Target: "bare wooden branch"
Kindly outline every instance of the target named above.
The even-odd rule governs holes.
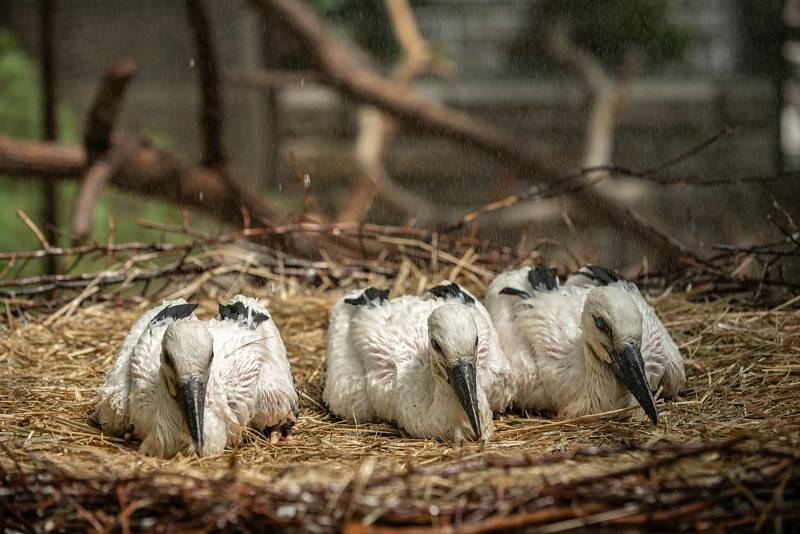
[[[396,83],[383,78],[367,66],[353,59],[360,54],[343,45],[332,36],[324,24],[307,6],[296,0],[250,0],[251,4],[262,12],[279,20],[288,27],[319,68],[323,76],[323,81],[359,102],[375,106],[391,114],[406,127],[417,131],[443,136],[485,152],[517,171],[548,177],[557,175],[545,156],[519,143],[512,137],[492,126],[463,113],[422,96],[410,89],[399,88]]]
[[[613,155],[614,130],[617,117],[629,90],[633,78],[631,74],[618,84],[608,77],[603,67],[594,55],[576,45],[569,36],[569,28],[565,21],[558,20],[550,33],[551,52],[559,59],[575,68],[582,77],[590,92],[592,100],[587,127],[582,165],[587,168],[609,165]],[[678,245],[654,231],[652,225],[644,224],[641,216],[634,216],[598,190],[584,187],[575,192],[573,199],[577,205],[584,221],[601,221],[633,236],[647,247],[648,255],[655,258],[656,263],[671,266],[687,255],[686,247]],[[590,183],[596,183],[609,176],[607,171],[599,171],[585,175],[584,180]]]
[[[197,65],[198,79],[202,97],[200,120],[204,135],[204,149],[202,162],[204,166],[220,168],[226,164],[227,158],[223,140],[223,104],[219,80],[217,56],[214,47],[207,6],[204,0],[187,0],[187,12],[194,38],[197,57]]]
[[[57,137],[57,106],[56,83],[56,53],[54,43],[54,29],[58,0],[41,0],[40,62],[43,132],[44,141],[55,141]],[[55,230],[58,225],[58,198],[57,183],[46,179],[42,184],[42,216],[45,232],[51,242],[57,241],[57,235]],[[57,271],[57,263],[55,259],[48,259],[46,266],[47,272],[53,273]]]
[[[354,156],[359,168],[358,180],[348,201],[336,218],[342,222],[359,222],[364,220],[375,199],[379,195],[391,204],[409,214],[420,224],[424,225],[445,220],[448,213],[394,181],[387,171],[384,162],[387,150],[397,129],[391,116],[372,106],[363,106],[359,112],[359,128],[354,147]],[[427,70],[431,58],[427,43],[419,32],[412,10],[407,0],[384,0],[391,21],[393,30],[402,50],[402,57],[392,72],[391,78],[401,88],[407,88],[408,84]]]
[[[16,211],[17,216],[25,223],[35,236],[42,246],[46,249],[50,248],[50,243],[44,234],[28,216],[25,212],[18,208]]]
[[[76,197],[73,208],[72,231],[72,239],[77,242],[81,242],[90,235],[95,204],[100,194],[113,175],[118,172],[125,159],[122,148],[117,147],[95,161],[88,168],[81,181],[81,186]]]
[[[79,243],[90,234],[95,202],[111,176],[123,162],[121,148],[111,151],[113,130],[119,114],[126,89],[136,70],[135,62],[128,59],[122,59],[114,62],[108,70],[97,90],[88,115],[84,136],[84,144],[87,156],[87,167],[81,179],[81,185],[73,207],[72,238]]]
[[[84,142],[90,162],[104,154],[111,147],[113,130],[116,123],[127,87],[135,72],[137,66],[131,59],[121,59],[112,63],[97,90],[88,115],[84,135]]]
[[[182,205],[196,207],[235,224],[242,221],[240,206],[244,205],[256,221],[269,224],[286,219],[287,213],[272,205],[252,188],[248,183],[230,175],[224,178],[219,170],[183,165],[174,155],[143,143],[134,144],[120,139],[114,141],[112,150],[119,146],[123,159],[116,172],[111,175],[110,183],[122,190],[160,198],[166,198]],[[88,160],[85,149],[81,147],[19,141],[0,136],[0,172],[22,176],[37,176],[43,174],[51,178],[75,178],[82,174],[87,165]]]

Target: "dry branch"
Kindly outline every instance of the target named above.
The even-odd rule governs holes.
[[[136,64],[131,59],[121,59],[112,63],[98,87],[88,115],[84,135],[84,143],[90,162],[106,153],[111,148],[113,130],[119,114],[124,96],[129,83],[136,71]]]
[[[195,46],[197,54],[197,65],[198,79],[202,97],[202,104],[200,108],[200,121],[204,136],[203,165],[209,167],[223,168],[227,159],[223,141],[223,118],[221,89],[219,81],[218,64],[213,42],[213,38],[206,4],[204,0],[187,0],[187,12],[195,41]]]
[[[395,124],[390,116],[371,106],[363,106],[359,111],[359,127],[354,149],[355,159],[359,168],[358,180],[350,199],[338,214],[337,219],[342,222],[359,222],[365,219],[376,196],[380,195],[390,203],[416,218],[418,222],[424,225],[434,220],[438,211],[434,205],[395,182],[389,174],[384,163],[386,152],[395,134]],[[400,89],[406,90],[409,83],[426,71],[431,59],[427,44],[419,31],[410,6],[407,0],[384,0],[394,32],[402,51],[402,58],[392,71],[391,78]]]
[[[76,242],[81,242],[91,234],[94,209],[96,202],[102,191],[113,175],[117,173],[124,160],[124,155],[122,149],[113,149],[90,165],[81,180],[81,185],[74,203],[72,225],[71,229],[72,239]]]
[[[73,206],[72,237],[74,241],[79,242],[87,238],[91,232],[94,207],[97,200],[104,187],[123,162],[122,151],[117,149],[111,151],[113,130],[119,114],[126,89],[137,68],[131,59],[116,60],[108,70],[98,89],[89,112],[84,137],[84,145],[88,160],[88,165],[81,179],[81,185]]]
[[[592,100],[587,127],[582,166],[588,168],[610,165],[613,155],[614,130],[619,112],[626,98],[633,80],[633,68],[628,65],[626,75],[620,83],[614,82],[594,55],[576,45],[570,36],[568,24],[560,19],[554,25],[550,35],[550,48],[554,56],[563,62],[572,66],[581,76],[591,95]],[[581,188],[574,194],[574,202],[582,216],[585,224],[600,223],[610,225],[634,237],[645,246],[649,256],[656,258],[654,264],[668,268],[674,268],[686,253],[686,247],[676,247],[672,240],[666,240],[658,233],[652,231],[652,224],[643,224],[642,217],[633,217],[612,198],[608,197],[595,188]],[[608,176],[607,172],[599,171],[585,175],[584,180],[589,183],[599,182]]]
[[[515,170],[545,177],[556,174],[545,158],[494,127],[470,116],[424,97],[410,89],[399,88],[397,84],[382,77],[367,66],[353,58],[362,55],[342,44],[330,34],[324,23],[304,4],[296,0],[249,0],[253,6],[287,26],[323,74],[323,81],[359,102],[377,107],[391,114],[405,126],[417,131],[444,136],[485,152]]]
[[[122,159],[117,171],[111,175],[110,183],[124,191],[171,200],[181,205],[196,207],[235,224],[242,221],[241,206],[247,207],[252,218],[265,223],[286,220],[286,213],[271,205],[246,182],[237,179],[235,187],[231,186],[230,174],[226,179],[219,170],[183,165],[174,155],[143,143],[136,144],[121,140],[115,140],[112,150],[120,150]],[[20,141],[0,136],[0,173],[22,176],[44,175],[50,178],[76,178],[84,172],[88,160],[84,147]]]
[[[40,58],[43,135],[45,141],[55,141],[57,137],[57,106],[56,83],[56,54],[54,42],[54,29],[58,0],[40,0],[41,21],[40,42]],[[46,234],[51,242],[57,241],[56,229],[58,225],[58,201],[57,184],[49,180],[45,180],[42,185],[43,201],[42,217]],[[56,272],[57,266],[55,259],[49,259],[46,266],[47,272]]]

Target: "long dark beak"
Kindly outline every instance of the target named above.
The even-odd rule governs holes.
[[[617,376],[630,391],[652,421],[655,426],[658,422],[658,416],[655,404],[645,372],[643,359],[639,348],[633,345],[626,344],[621,352],[612,351],[614,362],[613,367]]]
[[[191,377],[179,384],[178,400],[187,423],[191,437],[194,442],[197,453],[201,455],[204,442],[203,436],[204,404],[206,385],[202,380],[196,377]]]
[[[468,418],[475,435],[476,440],[481,439],[481,426],[478,405],[478,401],[476,379],[476,371],[474,365],[462,361],[447,369],[447,373],[449,381],[457,396]]]

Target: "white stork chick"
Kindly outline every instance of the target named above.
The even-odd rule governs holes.
[[[661,385],[665,397],[677,396],[685,382],[683,363],[679,350],[653,309],[644,299],[635,285],[611,270],[596,266],[586,266],[569,277],[565,285],[561,288],[555,272],[544,267],[526,268],[501,274],[491,283],[487,296],[487,305],[505,351],[515,371],[517,393],[513,404],[523,410],[556,411],[560,417],[569,418],[639,405],[653,423],[657,425],[658,417],[652,393]]]
[[[179,452],[206,455],[219,454],[226,446],[234,446],[241,442],[242,434],[247,425],[269,433],[274,442],[280,433],[287,434],[297,416],[297,394],[283,343],[265,308],[257,300],[239,295],[228,305],[220,305],[220,318],[200,322],[193,314],[196,305],[178,301],[165,302],[144,314],[134,325],[122,346],[100,392],[94,418],[106,432],[119,435],[131,430],[142,440],[139,450],[144,454],[168,458]]]
[[[395,423],[413,436],[449,440],[458,444],[462,439],[487,440],[494,430],[493,411],[502,411],[507,407],[512,395],[509,363],[502,351],[487,311],[471,294],[456,284],[444,284],[432,288],[425,297],[405,296],[388,301],[388,292],[372,288],[349,293],[333,307],[329,324],[325,381],[322,398],[333,413],[346,420],[363,423],[381,420]]]

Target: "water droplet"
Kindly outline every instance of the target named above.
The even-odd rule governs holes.
[[[204,200],[204,192],[200,191],[198,197],[199,195],[199,200],[202,201]]]
[[[195,64],[195,60],[196,59],[192,58],[189,60],[189,64],[190,68],[194,68]]]

